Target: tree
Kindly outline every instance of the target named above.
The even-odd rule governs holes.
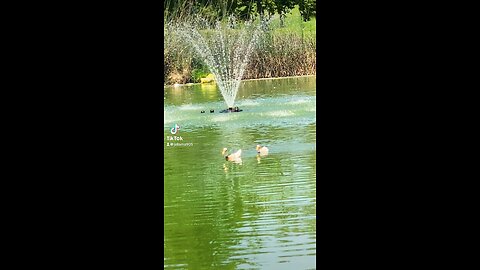
[[[234,15],[241,20],[248,20],[257,16],[261,18],[274,15],[276,13],[280,15],[281,24],[283,25],[286,14],[296,5],[298,5],[302,18],[306,21],[316,15],[316,0],[229,0],[201,0],[197,1],[191,0],[181,0],[179,1],[167,0],[164,5],[164,12],[169,19],[175,18],[186,17],[193,14],[200,14],[212,20],[220,20],[230,15]]]
[[[280,18],[280,23],[282,27],[284,24],[284,20],[287,12],[288,13],[294,7],[297,1],[295,0],[275,0],[275,9],[278,14],[279,14]]]
[[[296,2],[298,2],[300,14],[301,14],[304,21],[308,21],[311,17],[315,17],[316,15],[316,0],[300,0]]]

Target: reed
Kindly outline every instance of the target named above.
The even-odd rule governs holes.
[[[307,23],[303,23],[298,12],[286,17],[286,25],[280,26],[278,22],[273,22],[269,30],[265,33],[264,37],[258,44],[251,57],[244,74],[243,79],[251,79],[311,75],[316,75],[316,38],[314,22]],[[201,77],[206,76],[209,72],[202,59],[198,58],[185,41],[181,40],[175,33],[176,23],[191,19],[192,15],[189,11],[188,1],[180,1],[179,4],[183,8],[181,13],[177,13],[169,16],[169,21],[165,21],[164,28],[164,84],[171,85],[169,84],[182,83],[199,82]]]
[[[268,38],[253,54],[245,72],[244,79],[251,79],[294,76],[307,75],[316,75],[316,42],[315,38],[305,38],[294,33],[289,34],[275,34]]]
[[[316,40],[312,37],[306,38],[293,33],[291,34],[274,35],[262,43],[258,49],[254,51],[244,74],[244,79],[251,79],[309,75],[316,75]],[[198,82],[200,78],[199,74],[204,74],[208,73],[208,69],[204,65],[202,60],[197,58],[196,55],[175,38],[174,33],[168,37],[169,43],[165,42],[164,55],[164,74],[165,84]]]

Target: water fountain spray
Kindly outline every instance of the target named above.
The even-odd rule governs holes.
[[[237,22],[234,17],[230,17],[227,22],[217,22],[212,24],[203,19],[197,18],[191,22],[181,24],[176,30],[182,38],[190,44],[198,55],[205,63],[213,74],[223,97],[228,107],[224,112],[236,112],[240,111],[237,106],[234,110],[234,102],[244,73],[250,57],[261,34],[269,22],[264,20],[259,22],[249,21],[241,23]]]

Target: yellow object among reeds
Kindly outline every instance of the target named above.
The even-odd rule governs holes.
[[[200,78],[201,83],[207,83],[214,82],[215,80],[214,75],[210,73],[206,78]]]

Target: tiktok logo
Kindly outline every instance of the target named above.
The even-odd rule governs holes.
[[[180,126],[176,124],[175,124],[171,130],[170,129],[171,134],[177,134],[179,129],[180,129]]]

